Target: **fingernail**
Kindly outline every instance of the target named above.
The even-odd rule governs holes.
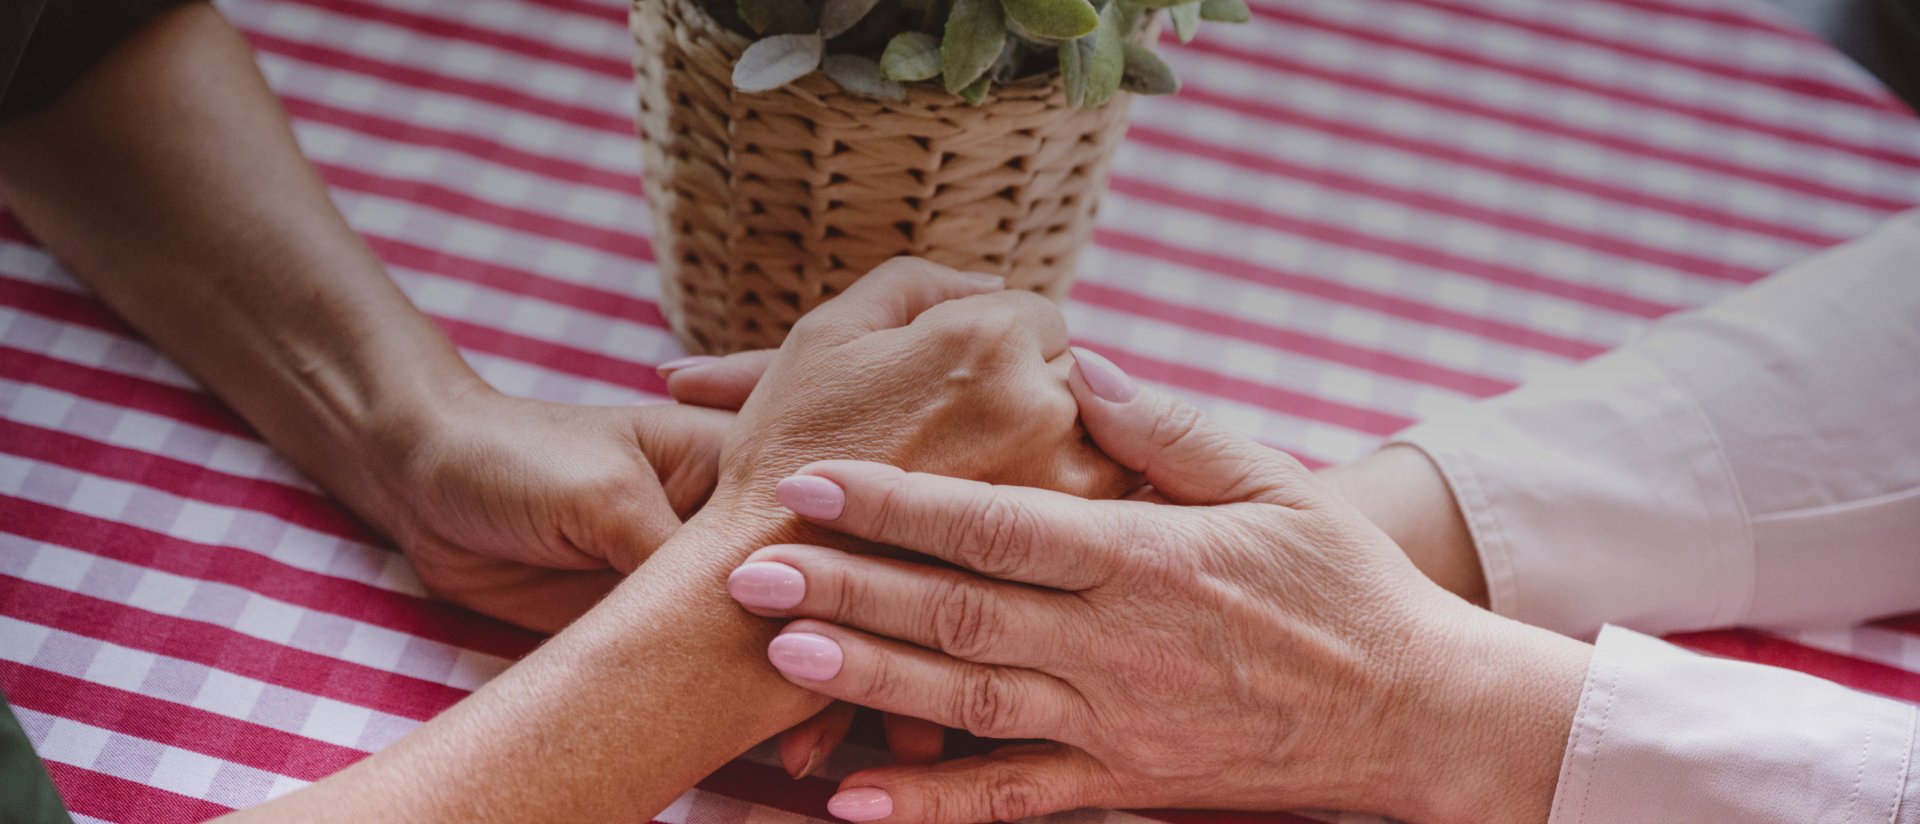
[[[817,741],[810,750],[808,759],[804,766],[792,775],[793,779],[797,780],[807,777],[819,764],[822,759],[824,740]]]
[[[805,680],[824,681],[832,679],[840,670],[843,660],[841,648],[831,639],[813,633],[793,632],[777,636],[769,645],[768,654],[770,662],[783,673]]]
[[[1133,399],[1138,391],[1137,384],[1125,373],[1105,357],[1089,350],[1077,347],[1070,348],[1090,389],[1098,398],[1115,403],[1124,403]]]
[[[891,816],[893,806],[890,794],[878,788],[865,787],[846,790],[833,795],[827,803],[828,812],[838,818],[848,821],[859,822],[871,821]]]
[[[776,485],[775,494],[779,502],[794,512],[803,516],[825,520],[835,520],[843,513],[845,502],[845,492],[839,485],[823,477],[808,475],[795,475],[782,480]]]
[[[981,285],[994,290],[1000,290],[1005,288],[1005,277],[984,273],[961,271],[961,275]]]
[[[745,606],[767,609],[784,610],[798,605],[805,597],[805,580],[801,572],[792,567],[778,562],[750,562],[742,565],[731,573],[728,580],[728,589],[734,599]]]
[[[663,378],[667,377],[672,373],[679,370],[715,362],[722,359],[716,356],[698,355],[680,358],[660,364],[657,368],[657,373]]]

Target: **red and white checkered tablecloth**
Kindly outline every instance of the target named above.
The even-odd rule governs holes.
[[[1207,26],[1196,43],[1161,47],[1187,85],[1178,97],[1141,99],[1067,314],[1076,337],[1139,377],[1185,396],[1234,429],[1320,465],[1356,458],[1406,423],[1594,356],[1672,310],[1701,305],[1920,202],[1920,121],[1851,63],[1750,0],[1255,0],[1252,24]],[[109,314],[7,218],[0,230],[0,683],[81,822],[192,822],[308,784],[393,741],[504,668],[539,639],[426,598],[403,558],[289,468],[224,408]],[[681,354],[660,319],[631,115],[630,42],[618,0],[223,0],[220,7],[245,31],[345,214],[487,379],[506,392],[577,404],[623,404],[662,393],[653,365]],[[1792,667],[1905,700],[1920,701],[1920,617],[1846,631],[1776,635],[1743,630],[1679,638],[1696,649]],[[814,779],[788,782],[765,747],[730,765],[659,816],[667,824],[824,820],[829,781],[883,756],[855,746]],[[1162,822],[1283,821],[1290,815],[1154,813]],[[1134,818],[1134,813],[1079,812],[1059,818]]]

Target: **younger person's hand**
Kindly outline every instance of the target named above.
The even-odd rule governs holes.
[[[432,419],[381,451],[374,485],[342,495],[407,554],[423,584],[434,594],[477,611],[540,631],[555,632],[587,609],[652,553],[711,493],[732,413],[674,404],[626,408],[577,406],[514,398],[477,385]]]

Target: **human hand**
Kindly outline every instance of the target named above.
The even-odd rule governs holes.
[[[922,551],[980,575],[796,544],[763,548],[736,572],[735,596],[754,614],[799,618],[770,644],[769,656],[791,682],[835,698],[952,725],[986,737],[1049,739],[930,767],[888,767],[848,775],[828,809],[847,820],[955,824],[1012,819],[1077,807],[1337,808],[1383,813],[1411,821],[1545,821],[1587,658],[1585,645],[1477,610],[1429,583],[1384,534],[1330,494],[1289,457],[1228,433],[1187,405],[1133,383],[1105,361],[1084,357],[1070,382],[1089,431],[1109,456],[1144,473],[1161,505],[1140,501],[1086,501],[1055,493],[917,474],[874,463],[835,461],[810,465],[800,475],[814,494],[793,504],[809,520],[861,538]]]
[[[774,499],[775,485],[806,463],[827,458],[868,459],[950,476],[1055,489],[1091,497],[1114,497],[1138,481],[1087,441],[1064,377],[1069,364],[1065,323],[1054,304],[1031,293],[1003,290],[1001,277],[960,272],[916,258],[894,258],[859,280],[843,295],[810,313],[794,328],[742,408],[725,444],[713,510],[718,517],[753,518],[794,534],[832,535],[802,524]]]
[[[1066,489],[1080,495],[1113,496],[1136,482],[1087,443],[1077,424],[1078,411],[1064,381],[1066,331],[1057,307],[1033,294],[1000,291],[1000,278],[965,274],[924,261],[900,257],[867,274],[847,293],[803,318],[779,353],[751,352],[720,358],[692,358],[670,364],[669,386],[677,400],[723,407],[739,405],[743,388],[759,383],[735,427],[724,462],[736,475],[722,486],[755,492],[749,505],[783,522],[791,519],[769,494],[778,481],[809,460],[827,457],[873,458],[950,474]],[[781,755],[789,774],[804,776],[838,745],[852,720],[852,706],[832,705],[782,736]],[[884,721],[890,747],[899,763],[929,763],[939,758],[944,729],[919,719],[889,715]]]
[[[667,382],[669,394],[677,403],[736,411],[743,405],[778,353],[777,348],[739,352],[725,356],[696,355],[678,359],[659,365],[658,372]]]
[[[429,421],[414,421],[404,434],[394,434],[367,459],[375,481],[345,492],[350,505],[396,542],[413,564],[423,584],[436,595],[488,615],[542,631],[555,632],[587,609],[653,552],[709,495],[716,479],[719,451],[733,416],[725,412],[670,404],[632,408],[575,406],[509,397],[483,385],[473,385],[441,406]]]

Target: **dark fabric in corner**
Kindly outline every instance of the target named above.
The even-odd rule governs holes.
[[[73,824],[41,761],[35,753],[30,740],[14,715],[4,696],[0,693],[0,789],[0,824]]]
[[[160,13],[190,0],[44,0],[45,4],[0,100],[0,120],[6,120],[45,108],[122,41]],[[30,9],[39,0],[7,0],[6,17],[31,18]],[[14,40],[19,32],[10,32],[3,40]]]

